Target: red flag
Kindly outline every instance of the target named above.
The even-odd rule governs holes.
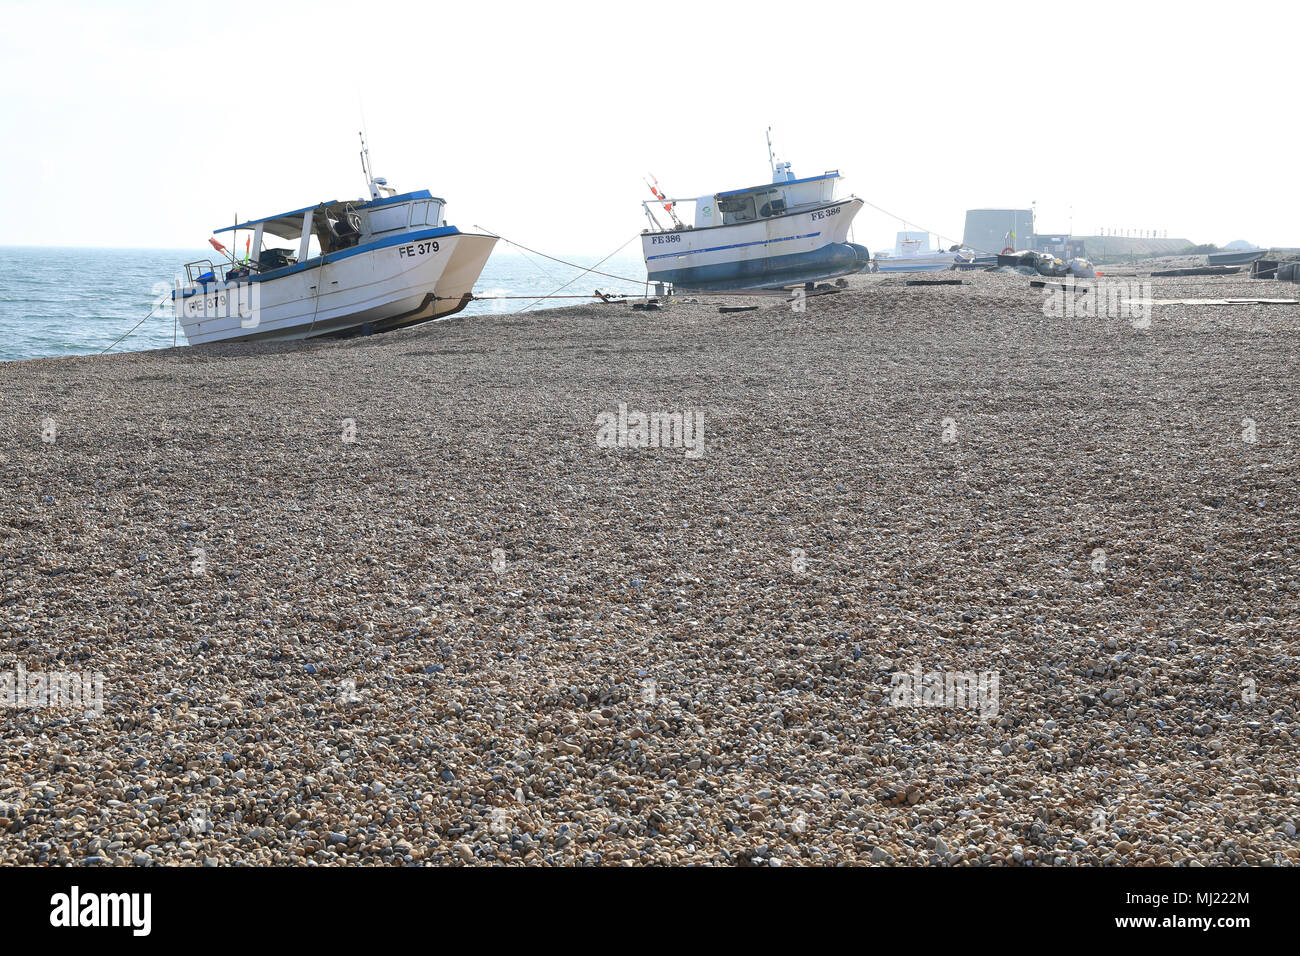
[[[209,241],[212,246],[218,251],[223,253],[227,253],[227,249],[218,241],[214,238],[210,238]]]

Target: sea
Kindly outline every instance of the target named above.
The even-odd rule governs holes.
[[[186,344],[183,329],[177,329],[170,314],[145,319],[161,297],[167,297],[174,277],[186,262],[214,258],[212,251],[0,246],[0,361],[99,353],[111,347],[114,352],[167,348]],[[598,270],[635,281],[622,281],[582,271],[536,255],[504,250],[499,243],[474,289],[475,300],[459,316],[514,313],[577,304],[592,299],[532,299],[548,295],[588,295],[596,289],[606,293],[643,293],[646,271],[639,252],[617,254],[600,265]],[[547,250],[547,254],[585,267],[595,265],[603,255],[566,254]],[[143,324],[119,343],[113,344],[143,319]]]

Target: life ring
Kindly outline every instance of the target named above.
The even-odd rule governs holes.
[[[1013,247],[1005,247],[1001,252],[1002,255],[1006,255],[1013,254],[1015,251]]]

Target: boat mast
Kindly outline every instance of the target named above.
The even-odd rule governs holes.
[[[790,162],[777,163],[772,145],[771,136],[771,127],[767,127],[767,142],[769,154],[769,162],[772,173],[772,183],[782,183],[792,180],[793,176],[789,172],[790,166]]]
[[[377,190],[374,183],[369,158],[369,152],[364,133],[359,131],[359,135],[361,146],[360,156],[363,172],[367,187],[371,195],[372,200],[379,198]]]

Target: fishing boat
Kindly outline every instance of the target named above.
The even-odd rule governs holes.
[[[955,246],[947,251],[931,249],[929,233],[907,231],[897,233],[895,249],[891,252],[884,251],[878,252],[871,271],[884,272],[915,272],[945,270],[973,263],[976,255],[971,251]]]
[[[859,198],[835,199],[837,182],[842,178],[837,170],[802,179],[793,176],[790,162],[777,162],[768,136],[771,183],[716,193],[691,199],[671,199],[659,187],[657,181],[647,182],[655,198],[643,204],[650,225],[641,236],[648,281],[686,289],[729,291],[786,287],[858,273],[869,267],[870,255],[866,247],[847,241],[851,222],[864,204]],[[693,223],[683,223],[676,209],[681,204],[693,204]],[[669,221],[662,223],[654,210],[661,205]]]
[[[223,341],[284,340],[383,332],[449,316],[465,308],[498,236],[462,232],[445,221],[445,201],[426,190],[398,193],[384,178],[373,176],[363,138],[361,160],[369,191],[369,200],[328,201],[218,229],[209,241],[221,259],[189,262],[172,293],[178,320],[190,345]],[[234,251],[215,236],[232,233]],[[240,233],[244,235],[243,259],[238,258]]]

